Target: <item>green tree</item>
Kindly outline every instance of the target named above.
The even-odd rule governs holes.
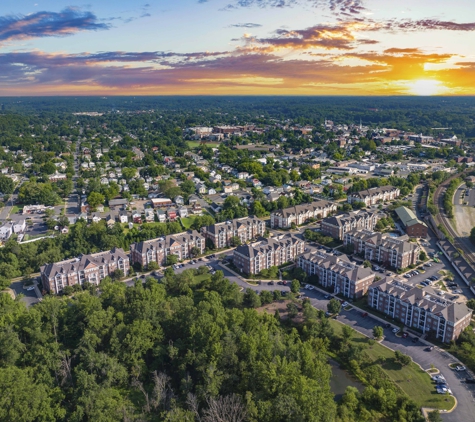
[[[252,289],[248,288],[245,292],[244,295],[244,299],[243,301],[244,305],[250,308],[256,308],[261,306],[261,300],[258,294]]]
[[[294,279],[295,280],[292,280],[290,289],[292,293],[296,293],[295,294],[299,293],[300,289],[300,282],[298,280]]]
[[[289,318],[295,318],[298,314],[298,307],[293,303],[288,303],[286,307]]]
[[[232,247],[236,247],[241,245],[242,244],[241,240],[239,236],[232,236],[230,240],[230,244]]]
[[[372,266],[371,262],[367,260],[366,259],[363,263],[364,267],[367,268],[371,268]]]
[[[166,261],[166,265],[168,265],[168,266],[176,264],[178,261],[178,256],[174,254],[170,254],[169,256],[168,254]]]
[[[14,183],[12,179],[12,178],[2,175],[0,175],[0,192],[4,194],[12,194],[14,190]]]
[[[380,326],[376,326],[374,327],[373,328],[373,334],[374,338],[379,339],[381,339],[383,337],[384,333],[384,331],[382,327]]]
[[[425,261],[427,259],[427,255],[425,251],[421,251],[419,257],[419,258],[421,261]]]
[[[105,198],[101,193],[97,192],[92,192],[88,195],[87,200],[88,203],[92,209],[96,209],[98,205],[104,204]]]
[[[340,301],[334,298],[333,298],[328,302],[327,307],[327,309],[330,314],[339,314],[339,313],[341,310],[341,305]]]

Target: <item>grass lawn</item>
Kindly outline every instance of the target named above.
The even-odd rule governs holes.
[[[187,145],[188,145],[190,149],[199,147],[200,145],[200,141],[187,141]],[[219,143],[213,142],[206,142],[206,146],[211,147],[215,147],[219,145]]]
[[[208,274],[204,274],[195,276],[194,277],[196,283],[211,279],[211,274],[207,273]]]
[[[419,404],[420,406],[447,410],[452,408],[455,402],[453,397],[446,397],[437,393],[433,383],[429,375],[413,362],[407,366],[402,366],[398,363],[394,361],[394,352],[383,346],[377,343],[371,346],[368,344],[368,338],[359,333],[355,332],[351,340],[354,343],[363,346],[365,353],[372,359],[376,365],[380,366],[383,370],[394,383],[411,398]],[[334,320],[329,320],[336,333],[340,333],[343,325]]]
[[[189,229],[193,223],[195,219],[194,217],[184,217],[186,218],[181,218],[181,221],[183,225],[186,229]]]
[[[12,207],[11,210],[10,214],[15,214],[19,212],[23,207],[23,206],[20,207],[15,205],[15,206]]]

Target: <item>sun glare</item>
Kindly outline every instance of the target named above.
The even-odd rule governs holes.
[[[440,81],[429,79],[421,79],[415,81],[408,84],[409,89],[412,94],[420,96],[426,96],[439,95],[445,93],[447,89]]]

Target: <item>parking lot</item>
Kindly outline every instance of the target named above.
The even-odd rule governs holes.
[[[449,364],[456,362],[452,356],[440,349],[436,347],[431,351],[427,351],[427,345],[424,341],[413,342],[411,334],[408,338],[399,337],[391,331],[395,326],[391,324],[390,328],[384,328],[384,338],[381,343],[393,350],[398,350],[408,355],[425,370],[429,370],[433,364],[446,379],[449,386],[458,402],[456,409],[451,413],[442,414],[442,419],[448,422],[471,421],[475,421],[475,414],[474,410],[475,400],[475,385],[463,382],[468,375],[466,371],[458,372],[449,368]],[[347,311],[342,309],[337,321],[350,326],[359,332],[369,337],[373,336],[372,331],[375,325],[382,325],[382,323],[370,315],[363,317],[360,311],[353,308]],[[329,300],[323,297],[328,294],[317,290],[306,291],[306,295],[310,299],[313,306],[326,311]],[[434,394],[436,394],[434,385]]]

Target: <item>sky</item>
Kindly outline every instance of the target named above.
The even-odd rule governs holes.
[[[475,0],[468,0],[260,0],[114,0],[104,0],[73,4],[66,0],[2,0],[0,19],[0,96],[47,95],[475,95]]]

